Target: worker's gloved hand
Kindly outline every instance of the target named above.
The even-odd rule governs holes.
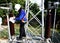
[[[15,19],[14,21],[15,17],[10,17],[9,21],[12,21],[10,22],[15,23]]]
[[[24,21],[22,18],[22,22],[25,23],[28,21]]]

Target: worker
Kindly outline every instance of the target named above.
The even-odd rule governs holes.
[[[12,17],[15,19],[13,21],[11,17],[11,22],[15,23],[13,22],[17,21],[20,21],[20,27],[19,31],[20,35],[19,33],[19,39],[23,39],[21,38],[26,37],[24,25],[25,25],[27,20],[25,11],[21,6],[20,4],[16,4],[15,7],[15,11],[18,11],[19,13],[16,17]]]

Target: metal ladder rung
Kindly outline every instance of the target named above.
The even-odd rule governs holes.
[[[23,40],[8,40],[11,42],[23,42]]]

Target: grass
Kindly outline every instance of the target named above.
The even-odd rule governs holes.
[[[60,28],[56,28],[57,32],[59,32],[60,34]]]
[[[8,29],[4,29],[4,30],[0,32],[0,38],[4,38],[4,39],[8,38]],[[35,28],[33,28],[30,26],[29,25],[30,30],[27,31],[31,32],[29,31],[32,30],[35,36],[36,35],[40,35],[41,31],[40,29],[39,31],[40,27],[39,29]],[[15,24],[15,35],[19,35],[19,24]]]
[[[28,29],[29,32],[31,32],[33,35],[40,35],[41,34],[41,28],[33,28],[31,26],[29,26],[30,30]],[[30,30],[32,30],[30,31]],[[32,32],[31,32],[32,31]]]
[[[0,31],[0,40],[2,38],[7,39],[8,37],[8,29],[7,28],[2,31]],[[15,35],[18,35],[19,33],[19,24],[16,25],[15,23]]]
[[[41,34],[41,28],[39,27],[38,28],[33,28],[30,25],[29,28],[30,30],[27,31],[32,33],[32,34],[34,34],[34,35],[40,35]],[[7,28],[0,32],[0,40],[1,38],[7,39],[8,38],[8,29]],[[15,35],[19,35],[19,24],[15,24]],[[32,30],[32,32],[30,30]],[[60,30],[58,30],[60,32]],[[32,32],[33,32],[33,33]]]
[[[4,38],[4,39],[8,38],[8,34],[7,29],[4,29],[4,30],[0,32],[0,38]]]

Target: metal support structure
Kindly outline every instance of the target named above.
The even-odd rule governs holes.
[[[29,0],[26,0],[25,9],[26,13],[27,23],[25,25],[25,33],[27,31],[28,27],[28,20],[29,8]]]
[[[56,23],[55,25],[56,17],[56,8],[55,10],[54,20],[53,27],[53,34],[54,36],[55,27]]]
[[[31,32],[33,31],[28,28],[28,25],[32,26],[28,23],[33,19],[35,19],[39,24],[39,26],[42,26],[42,30],[41,37],[43,41],[44,37],[44,0],[40,1],[42,2],[41,5],[41,11],[38,11],[35,15],[32,11],[31,12],[29,8],[32,8],[31,7],[32,5],[29,7],[30,4],[29,1],[31,0],[26,0],[26,4],[25,2],[26,6],[25,4],[25,9],[27,17],[27,20],[28,20],[28,16],[29,12],[32,16],[32,18],[28,21],[27,21],[27,24],[25,26],[25,31],[30,30]],[[36,16],[41,12],[42,12],[42,24],[40,21]],[[26,38],[27,40],[28,35]],[[33,27],[32,28],[35,30]],[[37,31],[36,30],[36,32],[37,32]]]
[[[7,13],[7,16],[8,28],[9,40],[11,39],[10,29],[9,22],[9,17]],[[8,10],[7,9],[7,11],[8,11]]]
[[[53,36],[54,34],[55,26],[56,24],[55,25],[56,21],[55,23],[56,19],[56,11],[58,7],[59,3],[60,2],[54,2],[55,11],[54,18],[53,29]]]
[[[44,0],[41,0],[42,4],[41,2],[41,8],[42,10],[41,9],[42,13],[42,38],[44,38]]]
[[[35,18],[37,22],[41,25],[42,25],[39,19],[36,17],[39,13],[35,15],[34,14],[31,10],[30,13],[30,14],[34,17],[30,19],[29,22],[34,18]]]
[[[25,10],[26,14],[27,22],[24,27],[25,27],[25,31],[26,35],[25,43],[27,43],[27,37],[29,36],[27,36],[28,24],[28,20],[29,8],[29,0],[25,0]]]
[[[56,17],[57,13],[56,15],[58,6],[60,3],[58,2],[54,2],[55,11],[54,18],[53,28],[52,39],[53,42],[53,38],[55,34],[55,30],[56,22]]]
[[[9,15],[9,10],[13,9],[12,8],[12,4],[11,3],[9,4],[8,2],[8,5],[11,5],[8,7],[0,6],[0,9],[4,9],[7,10],[7,14],[6,12],[7,17],[8,29],[9,40],[11,40],[10,28],[9,23],[9,18],[8,13]],[[7,5],[5,4],[0,4],[3,5]]]

